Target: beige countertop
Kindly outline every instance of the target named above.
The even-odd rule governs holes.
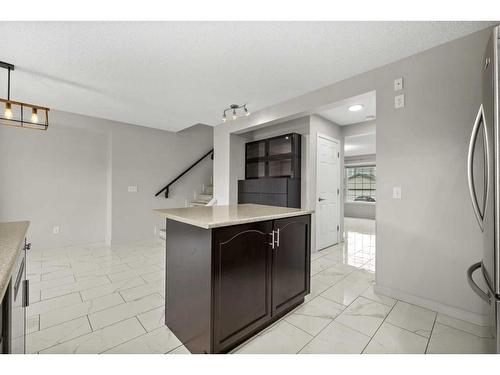
[[[29,221],[21,221],[17,222],[8,222],[0,223],[0,301],[2,300],[10,280],[13,269],[22,246],[30,223]]]
[[[314,211],[310,210],[252,204],[237,204],[239,205],[217,206],[200,206],[183,208],[165,209],[156,209],[155,211],[165,218],[207,229],[261,221],[277,219],[310,214]]]

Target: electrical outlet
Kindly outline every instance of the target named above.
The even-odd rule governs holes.
[[[403,94],[401,94],[394,97],[394,108],[397,109],[404,108],[405,104],[405,95]]]
[[[59,226],[54,226],[53,229],[53,234],[59,234],[60,230]]]
[[[399,91],[403,89],[403,78],[401,77],[394,80],[394,91]]]
[[[401,199],[402,191],[401,192],[401,187],[395,186],[397,187],[393,187],[393,199]]]

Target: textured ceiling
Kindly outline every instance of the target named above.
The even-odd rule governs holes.
[[[146,126],[176,131],[198,123],[218,125],[223,109],[231,103],[248,103],[250,111],[255,111],[457,38],[489,26],[491,22],[208,22],[83,22],[68,23],[0,22],[1,48],[0,59],[17,65],[12,77],[12,98],[47,106],[56,109]],[[5,85],[5,74],[0,75],[0,91]]]

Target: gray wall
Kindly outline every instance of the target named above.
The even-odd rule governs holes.
[[[197,194],[201,192],[203,184],[211,183],[212,177],[212,161],[209,156],[170,188],[169,198],[165,199],[163,195],[154,198],[154,194],[183,171],[196,160],[212,148],[213,128],[206,126],[200,126],[176,133],[135,126],[121,127],[117,125],[112,128],[112,243],[121,243],[151,238],[155,235],[154,230],[165,227],[164,221],[151,210],[158,208],[182,207]],[[127,189],[129,185],[138,186],[138,193],[128,193]]]
[[[174,133],[57,111],[51,111],[51,125],[46,132],[0,126],[0,221],[32,220],[29,235],[33,245],[42,248],[68,246],[111,240],[115,243],[155,238],[154,229],[165,226],[163,222],[151,209],[184,206],[204,184],[210,182],[212,173],[212,162],[209,158],[178,183],[173,186],[170,199],[155,198],[153,194],[212,146],[213,129],[205,126],[194,127],[179,133]],[[128,193],[127,189],[129,185],[138,186],[138,193]],[[60,234],[52,234],[52,226],[60,226]]]
[[[107,141],[105,133],[69,128],[59,124],[56,113],[53,115],[55,123],[47,132],[0,126],[0,221],[30,220],[29,239],[34,246],[55,247],[104,241],[106,229],[106,149]],[[59,226],[61,232],[57,235],[52,234],[53,226]]]
[[[225,200],[229,190],[229,176],[223,159],[228,157],[229,134],[288,117],[296,117],[326,108],[331,103],[375,89],[377,93],[377,239],[376,284],[378,290],[401,299],[426,306],[460,318],[479,322],[484,318],[485,305],[473,292],[467,284],[465,274],[467,267],[481,258],[482,238],[472,212],[468,191],[466,169],[467,148],[472,125],[481,99],[481,76],[483,54],[491,30],[484,30],[377,69],[334,84],[254,113],[237,124],[221,124],[215,130],[214,145],[221,146],[213,167],[219,172],[215,192],[219,200]],[[394,109],[393,80],[402,76],[405,81],[406,106],[402,109]],[[402,186],[402,200],[391,199],[393,186]]]

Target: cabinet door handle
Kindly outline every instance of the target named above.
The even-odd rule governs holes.
[[[279,247],[280,245],[280,229],[279,228],[277,229],[276,230],[277,237],[276,242],[276,247]]]
[[[272,242],[268,244],[270,244],[272,249],[274,250],[275,248],[275,231],[273,230],[270,234],[272,238],[271,241]]]

